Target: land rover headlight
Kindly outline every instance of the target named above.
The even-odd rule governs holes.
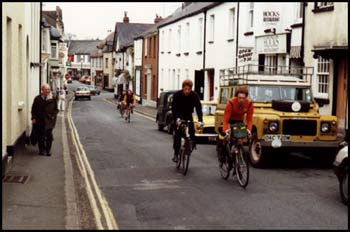
[[[328,122],[324,122],[322,123],[321,124],[321,132],[326,133],[330,131],[330,124]]]
[[[269,123],[269,127],[268,127],[271,132],[276,132],[278,129],[278,122],[274,121],[273,121]]]

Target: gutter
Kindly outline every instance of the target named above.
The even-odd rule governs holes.
[[[205,69],[205,65],[206,49],[206,29],[207,13],[207,9],[203,12],[204,14],[204,30],[203,45],[203,77],[204,79]]]

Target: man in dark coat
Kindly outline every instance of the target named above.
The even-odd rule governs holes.
[[[50,150],[52,145],[53,137],[52,131],[55,126],[58,112],[57,102],[57,98],[53,97],[48,84],[43,84],[41,88],[41,94],[35,97],[32,107],[32,120],[33,126],[35,126],[37,131],[39,150],[39,155],[44,155],[45,151],[47,156],[51,156]]]
[[[176,126],[173,144],[174,152],[174,156],[172,160],[177,163],[179,151],[181,146],[181,132],[178,126],[181,124],[181,120],[189,120],[193,122],[192,114],[195,107],[198,118],[198,125],[201,127],[203,123],[203,118],[202,107],[199,96],[196,92],[192,91],[193,83],[191,80],[185,80],[182,84],[182,89],[173,94],[172,109],[173,117],[175,121]],[[189,132],[192,140],[194,141],[195,137],[195,132],[193,123],[189,123]]]

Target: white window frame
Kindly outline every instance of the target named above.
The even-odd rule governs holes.
[[[278,60],[278,56],[275,54],[271,55],[267,54],[269,55],[265,55],[265,62],[264,60],[265,71],[270,72],[276,72],[277,70]]]
[[[198,50],[200,51],[202,50],[203,38],[203,19],[202,17],[198,19],[198,37],[199,35],[198,40],[199,38],[198,46]]]
[[[172,29],[170,28],[169,28],[168,43],[168,51],[170,52],[172,47],[171,44],[172,41],[171,40]]]
[[[215,28],[215,16],[213,13],[211,16],[210,14],[209,25],[209,35],[208,42],[214,42]]]
[[[165,45],[164,44],[165,38],[164,40],[165,34],[165,30],[162,30],[162,32],[161,37],[162,35],[161,42],[161,52],[164,52]]]
[[[50,46],[51,44],[51,58],[56,59],[58,59],[58,43],[55,41],[51,41]],[[54,48],[56,49],[53,49]],[[54,51],[56,52],[53,52]]]
[[[181,51],[181,25],[178,25],[177,34],[177,41],[178,39],[177,44],[177,52],[180,53]]]
[[[331,60],[320,57],[316,60],[316,69],[315,67],[316,73],[316,80],[315,97],[319,98],[328,99],[329,99],[330,76],[330,61]]]
[[[254,26],[254,2],[250,2],[249,5],[249,15],[248,13],[249,17],[248,20],[249,30],[253,28]]]
[[[186,33],[185,31],[186,35],[185,44],[184,44],[185,46],[184,47],[187,52],[189,49],[189,45],[191,41],[190,40],[190,24],[188,21],[186,24]]]
[[[228,39],[234,39],[236,22],[236,10],[235,8],[231,8],[229,11],[229,22]]]

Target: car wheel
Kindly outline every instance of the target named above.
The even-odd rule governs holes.
[[[164,125],[162,125],[158,124],[158,129],[159,131],[163,131],[164,127]]]
[[[258,141],[257,136],[258,135],[254,134],[253,133],[252,140],[249,145],[249,155],[250,161],[253,167],[258,168],[262,168],[266,166],[269,160],[270,156],[271,149],[261,146],[260,142]]]
[[[344,204],[348,205],[348,166],[344,166],[341,171],[341,174],[339,180],[339,186],[341,198]]]
[[[91,96],[90,95],[88,99],[91,100]]]

